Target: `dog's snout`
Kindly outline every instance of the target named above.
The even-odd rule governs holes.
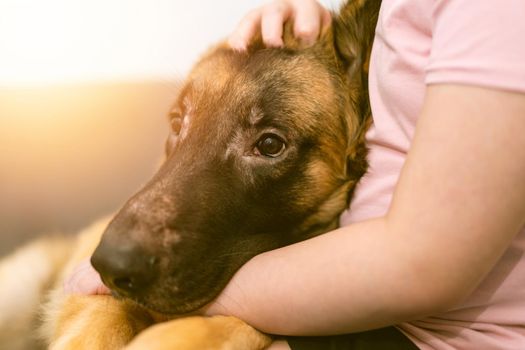
[[[145,291],[158,275],[157,258],[153,255],[149,254],[138,245],[128,243],[121,245],[115,245],[102,242],[97,248],[91,259],[92,266],[98,271],[106,285],[111,289],[121,294],[130,296],[137,295]]]

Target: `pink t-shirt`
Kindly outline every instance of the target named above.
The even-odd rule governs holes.
[[[525,0],[383,0],[372,55],[369,82],[374,125],[367,134],[370,168],[358,187],[350,209],[341,216],[341,225],[383,215],[389,207],[393,191],[411,143],[427,84],[458,83],[521,92],[525,93]],[[421,320],[401,324],[397,327],[422,349],[525,350],[525,232],[524,228],[492,271],[470,297],[451,311]]]

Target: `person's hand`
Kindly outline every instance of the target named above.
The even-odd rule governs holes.
[[[65,281],[63,287],[66,294],[95,295],[106,294],[110,294],[110,290],[104,285],[97,271],[92,266],[89,259],[87,259],[78,264]]]
[[[293,20],[294,35],[299,39],[307,46],[312,45],[323,31],[329,26],[331,20],[331,16],[330,12],[315,0],[275,0],[263,6],[255,9],[245,16],[231,35],[228,41],[229,45],[233,48],[240,51],[245,51],[250,41],[256,34],[260,33],[264,44],[269,47],[283,47],[283,26],[289,20]]]

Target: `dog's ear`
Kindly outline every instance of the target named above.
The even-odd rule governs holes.
[[[361,67],[368,69],[368,59],[373,39],[379,11],[381,0],[348,0],[341,7],[339,11],[332,13],[332,22],[330,27],[322,32],[315,48],[323,50],[327,49],[331,50],[335,49],[338,57],[350,73],[356,72]],[[304,49],[305,45],[294,35],[293,28],[293,20],[289,20],[284,24],[283,33],[283,41],[285,49],[297,50]],[[257,33],[250,41],[247,48],[248,54],[265,48],[262,38],[260,33]]]
[[[365,134],[372,121],[368,93],[368,72],[370,55],[380,8],[381,0],[348,0],[339,11],[332,14],[332,23],[330,28],[323,33],[317,45],[318,49],[335,58],[340,72],[346,79],[346,85],[349,89],[350,99],[353,106],[353,113],[347,113],[349,138],[349,142],[347,150],[347,161],[346,172],[348,177],[357,181],[367,170]]]
[[[333,14],[332,26],[333,44],[336,51],[341,61],[348,72],[351,79],[356,75],[361,75],[362,70],[367,75],[371,48],[375,34],[375,28],[377,23],[381,0],[349,0],[346,4],[342,6],[338,13]]]
[[[361,91],[367,91],[367,83],[369,60],[381,3],[381,0],[349,0],[343,4],[339,11],[332,13],[332,22],[328,30],[324,31],[316,45],[316,49],[335,57],[340,70],[346,78],[351,88],[355,88]]]

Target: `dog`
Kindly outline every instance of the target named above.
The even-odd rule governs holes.
[[[12,348],[28,346],[21,334],[35,324],[29,312],[42,303],[41,335],[50,349],[193,349],[263,349],[271,342],[270,338],[234,317],[175,317],[198,309],[215,298],[242,265],[257,254],[316,236],[337,227],[339,215],[348,207],[354,188],[367,169],[364,135],[371,120],[367,86],[368,64],[380,3],[373,0],[349,0],[333,17],[331,25],[313,46],[306,48],[293,36],[290,23],[285,26],[284,49],[265,48],[260,38],[253,39],[246,52],[236,52],[223,42],[210,49],[192,69],[169,116],[171,130],[167,140],[165,161],[153,178],[111,219],[103,219],[82,232],[74,239],[46,239],[34,242],[0,263],[0,279],[6,296],[0,301],[7,311],[0,320],[0,341]],[[114,295],[65,295],[60,285],[78,262],[90,256],[93,265]],[[22,311],[11,305],[16,289],[9,286],[21,277],[21,266],[32,266],[36,263],[45,267],[33,281]],[[42,293],[51,287],[47,301],[43,303]]]

